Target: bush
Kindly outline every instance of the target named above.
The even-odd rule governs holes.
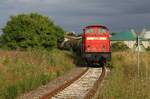
[[[36,48],[42,48],[51,49],[56,47],[58,42],[62,41],[64,37],[64,33],[63,29],[58,26],[56,26],[52,20],[46,16],[41,15],[36,13],[32,13],[30,14],[22,14],[15,16],[11,16],[9,21],[8,21],[6,25],[3,29],[3,33],[1,37],[1,47],[5,48],[14,49],[19,49]]]
[[[146,48],[147,51],[150,51],[150,46],[147,47],[149,48]]]
[[[124,51],[129,49],[129,47],[125,44],[122,42],[115,42],[117,43],[113,43],[111,47],[112,51]]]

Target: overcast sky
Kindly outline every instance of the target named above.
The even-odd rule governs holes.
[[[80,32],[82,31],[82,27],[86,25],[96,24],[100,24],[105,25],[109,27],[111,32],[122,31],[128,31],[132,28],[137,29],[147,28],[150,29],[150,0],[0,0],[0,28],[2,28],[6,23],[9,18],[9,16],[19,14],[21,13],[38,12],[42,14],[46,15],[52,18],[56,23],[62,27],[67,31],[71,31]]]

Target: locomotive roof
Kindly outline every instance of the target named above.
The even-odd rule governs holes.
[[[101,27],[106,29],[109,30],[106,26],[100,25],[89,25],[91,26],[86,26],[84,29],[84,30],[88,28],[95,27]]]

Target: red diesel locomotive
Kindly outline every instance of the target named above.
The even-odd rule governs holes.
[[[106,26],[96,25],[90,25],[92,26],[87,26],[83,29],[82,40],[82,56],[86,61],[89,64],[95,64],[95,63],[97,64],[100,58],[102,58],[106,60],[107,61],[111,60],[111,55],[110,42],[109,38],[110,38],[109,30]]]

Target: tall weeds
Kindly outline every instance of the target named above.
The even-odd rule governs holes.
[[[72,54],[68,52],[64,52],[57,50],[50,51],[35,50],[31,50],[26,52],[14,51],[0,51],[0,86],[0,99],[13,99],[18,95],[22,93],[24,93],[36,88],[41,85],[45,85],[47,83],[51,80],[63,74],[71,69],[76,66],[73,63],[73,58]]]
[[[148,52],[140,53],[140,59],[139,72],[138,74],[137,57],[137,53],[129,52],[114,52],[112,56],[112,62],[113,68],[111,71],[110,75],[109,75],[105,84],[105,85],[100,92],[99,97],[101,99],[150,99],[150,53]]]

